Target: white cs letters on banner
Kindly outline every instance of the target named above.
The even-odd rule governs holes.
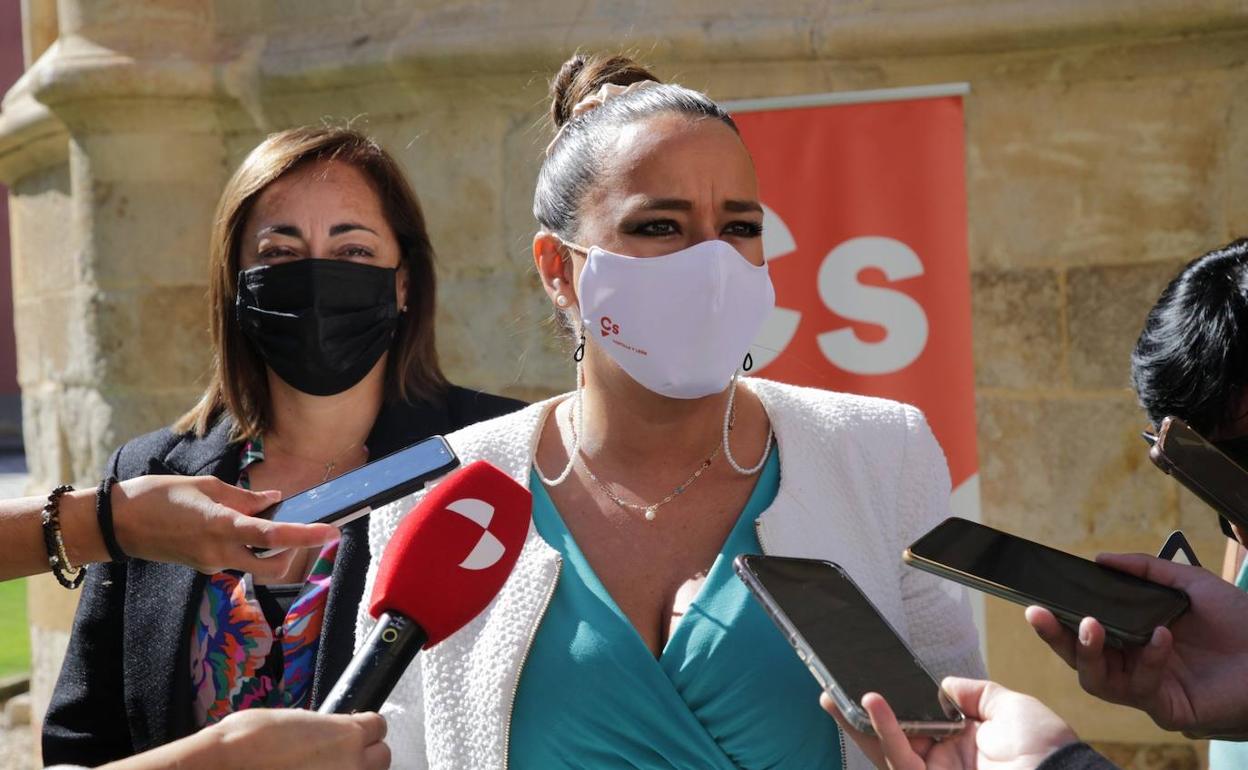
[[[926,347],[929,329],[926,313],[916,300],[899,290],[859,283],[859,275],[865,269],[879,269],[890,282],[922,276],[924,268],[917,254],[903,242],[888,237],[867,236],[850,239],[838,245],[824,258],[817,275],[818,294],[827,309],[845,319],[881,326],[885,332],[883,339],[873,342],[864,341],[849,327],[817,333],[817,344],[829,363],[844,371],[860,375],[885,375],[904,369],[915,361]],[[756,373],[781,355],[796,333],[802,314],[794,309],[777,306],[763,327],[751,351]],[[794,252],[797,246],[790,230],[774,210],[765,206],[764,251],[769,263]]]
[[[829,310],[847,319],[884,326],[885,336],[880,342],[863,342],[849,327],[819,334],[817,340],[820,350],[833,365],[850,372],[863,375],[884,375],[904,369],[917,359],[925,347],[928,336],[928,321],[923,309],[912,297],[894,289],[865,285],[858,281],[859,274],[866,268],[878,268],[892,282],[923,275],[923,265],[913,250],[902,242],[891,238],[870,236],[850,239],[835,247],[822,262],[817,277],[819,295]]]

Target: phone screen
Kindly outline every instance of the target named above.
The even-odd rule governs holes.
[[[1088,560],[964,519],[950,517],[917,541],[907,550],[911,557],[930,562],[1005,588],[1021,596],[1023,600],[1080,617],[1093,616],[1110,630],[1121,630],[1147,638],[1155,627],[1169,622],[1187,607],[1187,597],[1182,592],[1117,571]]]
[[[393,453],[277,503],[258,515],[275,521],[300,523],[335,522],[339,519],[363,508],[385,504],[416,490],[420,485],[454,468],[459,462],[443,437],[435,436]]]
[[[1185,423],[1170,416],[1164,424],[1154,451],[1162,457],[1162,466],[1216,510],[1241,526],[1248,526],[1248,473]]]
[[[938,683],[921,667],[914,654],[841,568],[826,561],[766,556],[742,556],[742,562],[770,598],[759,597],[772,612],[782,614],[846,696],[859,705],[866,692],[878,692],[887,700],[901,722],[960,722],[962,716],[942,694]]]

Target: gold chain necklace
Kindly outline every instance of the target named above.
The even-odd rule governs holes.
[[[624,509],[642,512],[646,521],[653,521],[656,517],[658,509],[674,500],[681,495],[709,469],[720,452],[723,445],[718,441],[713,451],[686,480],[660,501],[649,505],[625,500],[618,495],[589,468],[587,459],[578,446],[577,453],[586,472],[608,498],[618,506]],[[579,444],[574,419],[569,421],[574,442]],[[728,431],[732,429],[734,420],[729,420]]]
[[[358,443],[351,446],[325,464],[325,472],[321,483],[328,481],[336,468],[338,461],[344,457],[348,452],[360,445]]]
[[[362,445],[362,442],[355,442],[350,445],[328,461],[324,463],[325,471],[322,480],[323,483],[329,480],[331,475],[336,468],[339,461],[351,451]],[[314,460],[300,456],[289,452],[285,453],[294,458],[303,462],[320,464],[320,460]]]

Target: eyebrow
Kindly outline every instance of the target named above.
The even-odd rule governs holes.
[[[724,204],[723,208],[730,212],[739,213],[750,212],[763,214],[763,208],[759,202],[751,200],[726,200]]]
[[[296,238],[302,238],[302,232],[298,227],[287,224],[278,224],[265,227],[258,231],[257,236],[259,238],[272,234]]]
[[[370,228],[358,223],[351,222],[334,224],[330,229],[329,234],[331,237],[355,230],[362,230],[377,236],[377,232]]]
[[[288,224],[276,224],[261,229],[257,234],[259,238],[271,234],[295,238],[303,238],[302,231],[296,226]],[[359,223],[348,222],[332,225],[329,231],[330,237],[357,230],[365,231],[377,235],[376,231]]]
[[[637,211],[658,210],[681,211],[692,211],[693,205],[690,200],[676,198],[646,198],[636,209]],[[735,213],[752,212],[762,214],[763,210],[761,204],[752,200],[739,200],[731,199],[725,201],[723,205],[724,210]]]

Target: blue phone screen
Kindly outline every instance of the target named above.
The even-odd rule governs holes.
[[[329,522],[358,510],[372,501],[374,505],[380,505],[402,496],[414,482],[424,482],[450,470],[457,464],[455,456],[441,436],[435,436],[393,453],[284,500],[271,507],[259,515],[274,521],[300,523]],[[384,499],[386,493],[398,490],[392,498]]]

